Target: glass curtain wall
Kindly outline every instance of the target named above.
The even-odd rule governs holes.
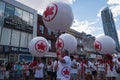
[[[43,25],[41,25],[40,24],[39,29],[42,34],[44,34],[44,29]]]
[[[33,27],[33,18],[34,20],[33,14],[30,13],[22,9],[16,7],[7,3],[5,3],[1,1],[0,1],[0,44],[4,45],[8,45],[20,47],[28,47],[29,42],[30,42],[33,37],[33,34],[31,33],[29,33],[29,28],[27,27]],[[16,22],[17,23],[12,23],[12,25],[9,25],[9,27],[4,26],[4,27],[3,26],[4,22],[4,18],[11,20],[15,20]],[[24,31],[22,31],[23,29],[21,30],[17,30],[19,29],[14,27],[18,27],[18,25],[20,29],[23,28],[25,29],[24,30],[28,29],[28,32]],[[3,29],[1,29],[2,27],[3,27]],[[15,24],[18,23],[17,25]],[[15,26],[12,26],[13,25]]]
[[[4,16],[5,4],[4,2],[0,1],[0,38],[1,36],[1,30],[3,26],[4,20]]]
[[[4,45],[10,45],[11,35],[11,29],[5,28],[2,29],[1,44]]]

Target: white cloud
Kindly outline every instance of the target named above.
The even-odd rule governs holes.
[[[120,15],[120,4],[115,6],[114,5],[112,6],[111,7],[112,12],[114,17],[118,17],[116,16]]]
[[[95,29],[99,29],[100,28],[95,28],[93,25],[96,23],[94,22],[88,22],[87,20],[85,21],[81,21],[75,20],[71,28],[79,32],[84,32],[88,34],[92,34],[97,30]]]
[[[120,0],[108,0],[107,3],[108,4],[109,4],[111,10],[116,21],[117,19],[118,21],[117,17],[120,16]]]
[[[120,0],[107,0],[107,4],[109,5],[110,9],[112,12],[114,19],[115,22],[119,21],[118,20],[118,18],[116,17],[120,16]],[[101,11],[106,7],[102,7],[99,11],[97,15],[99,17],[101,17]]]
[[[49,3],[53,2],[54,1],[60,1],[70,4],[71,4],[76,0],[15,0],[18,1],[34,9],[38,10],[39,13],[40,11],[41,15]]]
[[[120,4],[120,0],[108,0],[108,2],[107,3],[112,5],[113,4]]]

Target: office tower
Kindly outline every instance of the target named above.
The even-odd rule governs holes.
[[[119,46],[119,42],[117,34],[115,25],[113,17],[111,10],[107,7],[103,9],[101,13],[102,20],[103,24],[104,34],[111,37],[115,40],[116,44],[116,50],[119,51],[120,51]]]

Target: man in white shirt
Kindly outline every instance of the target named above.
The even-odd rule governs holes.
[[[57,66],[58,60],[56,57],[55,60],[53,60],[52,66],[53,70],[51,76],[51,80],[58,80],[56,79],[57,77],[57,70],[55,68],[56,64]]]
[[[58,59],[57,70],[57,80],[70,80],[70,66],[71,60],[69,56],[69,52],[66,50],[65,50],[61,52],[61,55],[58,55]]]
[[[38,65],[36,66],[35,75],[34,73],[35,80],[42,80],[44,75],[43,73],[43,69],[44,65],[41,60],[38,60]]]
[[[74,56],[70,56],[71,60],[71,69],[70,73],[71,79],[69,80],[77,80],[77,76],[78,68],[77,62],[75,61]]]

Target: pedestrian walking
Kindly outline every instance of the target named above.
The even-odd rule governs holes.
[[[37,66],[35,68],[35,75],[34,73],[35,80],[42,80],[44,76],[43,72],[44,64],[43,64],[41,59],[39,60],[38,61]]]
[[[61,52],[61,55],[58,55],[58,62],[56,66],[57,70],[57,80],[70,80],[70,68],[71,60],[69,56],[69,52],[66,50],[65,50]]]

